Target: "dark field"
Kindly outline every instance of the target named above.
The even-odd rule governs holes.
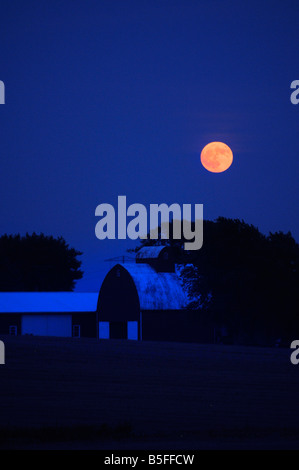
[[[274,449],[299,448],[299,366],[290,364],[290,349],[277,349],[168,343],[60,339],[29,337],[1,337],[6,346],[6,365],[0,366],[0,448],[141,449],[203,449],[242,448]]]

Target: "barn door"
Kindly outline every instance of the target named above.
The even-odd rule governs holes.
[[[102,339],[109,339],[110,337],[110,327],[109,322],[104,322],[100,321],[99,324],[99,338]]]
[[[116,321],[117,322],[110,322],[110,338],[113,339],[127,339],[127,322],[124,321],[120,322]]]
[[[138,322],[136,321],[128,321],[127,324],[127,339],[130,340],[138,340]]]

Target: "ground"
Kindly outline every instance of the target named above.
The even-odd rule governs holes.
[[[6,348],[6,364],[0,366],[0,448],[141,449],[202,449],[243,448],[274,449],[299,448],[299,406],[298,401],[299,379],[299,367],[290,363],[290,349],[262,348],[216,345],[208,345],[111,340],[65,339],[29,337],[3,337]]]

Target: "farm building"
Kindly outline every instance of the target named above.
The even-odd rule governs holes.
[[[136,255],[136,262],[116,264],[108,273],[103,282],[100,290],[97,309],[99,318],[99,338],[125,338],[139,340],[193,341],[212,341],[212,329],[201,326],[198,312],[186,309],[188,301],[179,277],[176,273],[171,248],[163,246],[143,247]]]
[[[91,293],[55,292],[44,293],[38,292],[2,292],[0,295],[0,334],[6,334],[15,335],[24,334],[43,336],[78,337],[82,336],[87,337],[97,337],[97,317],[96,308],[98,295]]]
[[[208,342],[212,341],[211,327],[206,328],[201,324],[199,312],[187,309],[188,299],[183,289],[169,246],[143,247],[137,254],[134,262],[117,263],[108,272],[98,293],[53,292],[49,293],[30,292],[16,293],[0,293],[0,334],[24,334],[44,336],[83,337],[106,339],[116,339]]]

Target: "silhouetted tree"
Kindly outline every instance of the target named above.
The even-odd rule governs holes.
[[[75,281],[83,277],[83,273],[80,269],[81,263],[77,258],[82,253],[70,247],[62,237],[56,238],[42,234],[38,235],[34,233],[32,235],[26,234],[26,236],[14,235],[4,235],[0,237],[0,291],[72,291],[75,285]]]
[[[288,342],[298,336],[299,326],[298,306],[299,298],[299,246],[290,233],[271,233],[267,236],[261,234],[257,228],[242,221],[220,217],[215,221],[204,221],[204,242],[201,250],[186,252],[182,249],[184,240],[143,240],[137,251],[143,246],[157,244],[173,245],[176,255],[176,262],[186,264],[181,274],[186,289],[190,298],[189,308],[197,309],[204,319],[208,319],[216,325],[228,327],[234,342],[252,344],[273,344],[278,338]]]

